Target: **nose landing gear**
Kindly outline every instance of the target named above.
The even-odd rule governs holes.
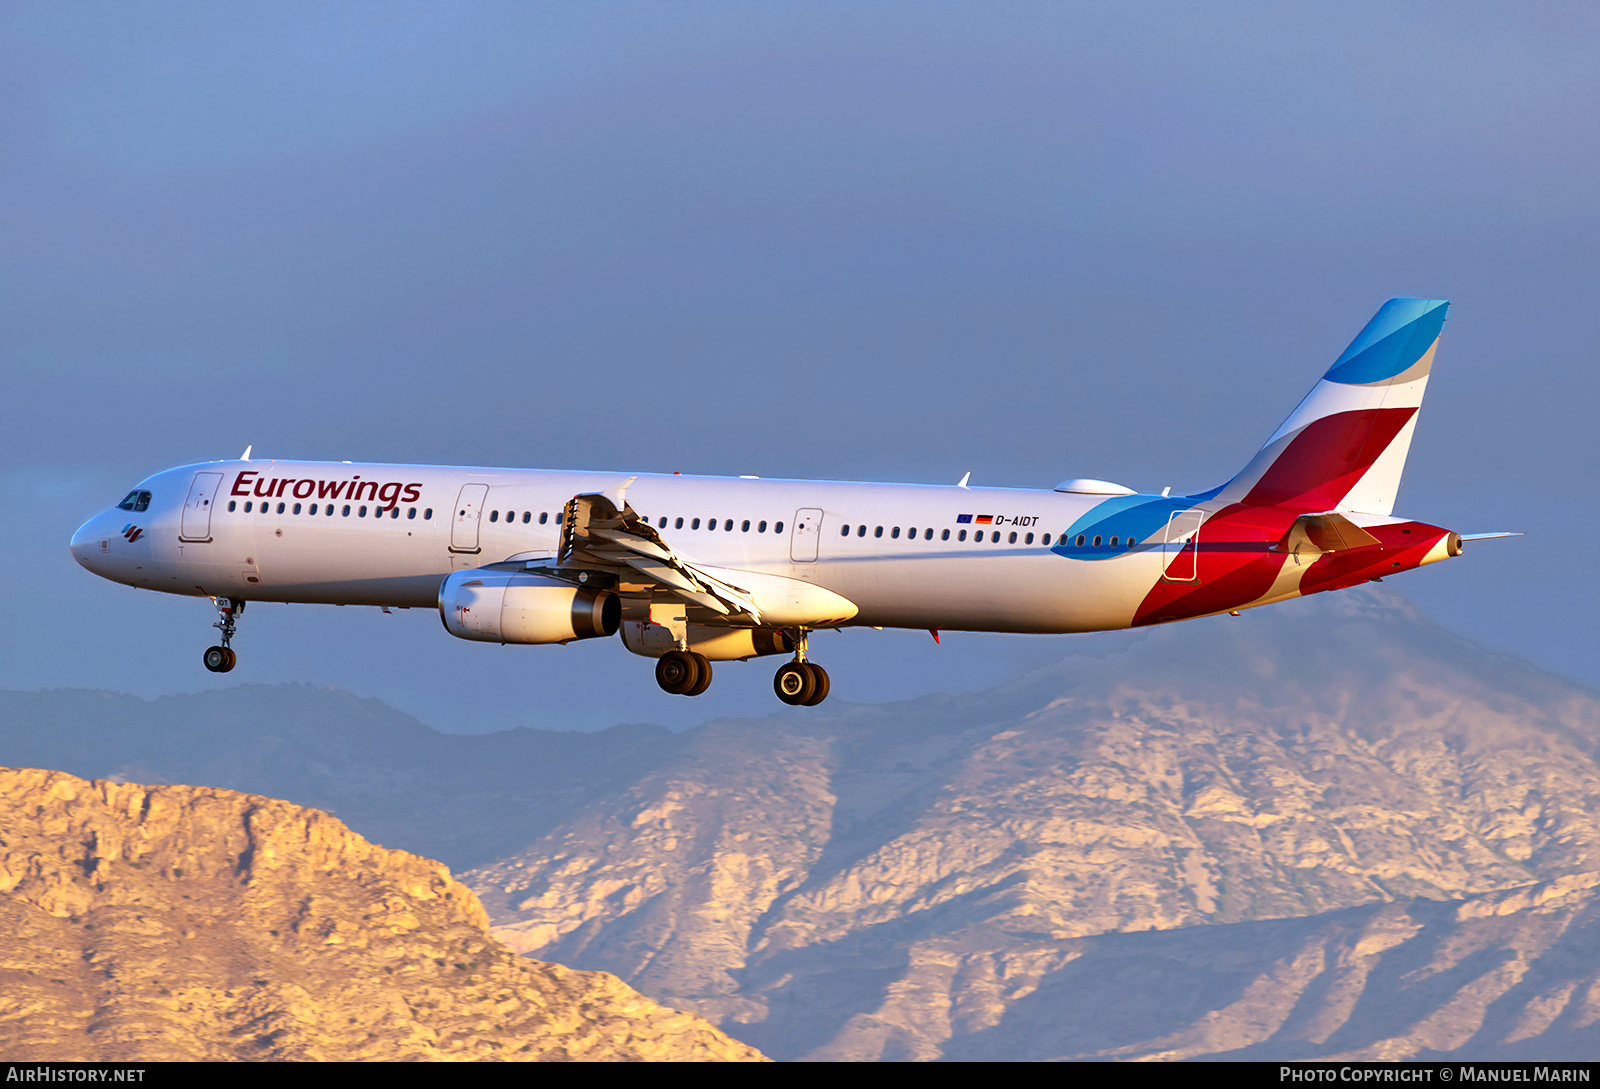
[[[244,611],[245,601],[237,599],[212,598],[220,619],[214,625],[221,633],[221,644],[207,649],[203,655],[203,663],[208,671],[215,673],[225,673],[231,671],[237,663],[237,655],[229,645],[236,629],[237,617]]]
[[[803,630],[788,633],[795,649],[795,659],[779,668],[774,678],[774,689],[777,696],[783,703],[794,706],[816,706],[826,699],[830,690],[829,676],[823,668],[806,660],[807,633]]]

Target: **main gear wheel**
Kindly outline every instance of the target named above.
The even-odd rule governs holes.
[[[659,686],[668,693],[690,696],[700,695],[708,688],[712,678],[712,669],[710,661],[702,655],[690,651],[674,650],[662,655],[657,661],[656,678]]]
[[[779,668],[774,678],[774,690],[780,701],[793,706],[814,706],[820,704],[828,695],[831,687],[829,677],[823,668],[811,662],[792,661]]]

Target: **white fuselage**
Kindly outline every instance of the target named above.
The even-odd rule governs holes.
[[[275,461],[228,461],[181,467],[155,475],[139,486],[151,495],[146,511],[109,510],[88,521],[73,538],[73,554],[91,571],[119,582],[172,593],[263,601],[435,608],[441,581],[454,570],[554,555],[560,540],[563,507],[575,495],[617,487],[633,474]],[[810,583],[846,598],[858,610],[848,623],[886,627],[1050,633],[1127,628],[1144,593],[1161,577],[1163,557],[1159,544],[1141,544],[1105,562],[1073,562],[1050,550],[1066,529],[1107,496],[1034,490],[698,477],[636,474],[626,499],[682,558],[709,569],[763,573]],[[203,494],[203,474],[218,474],[214,495]]]

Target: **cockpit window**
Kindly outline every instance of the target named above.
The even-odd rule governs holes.
[[[133,490],[117,506],[117,508],[136,512],[143,512],[147,510],[150,502],[152,493],[148,491]]]

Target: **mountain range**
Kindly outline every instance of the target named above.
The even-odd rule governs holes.
[[[523,730],[473,737],[441,735],[375,701],[307,689],[248,688],[151,702],[96,693],[0,693],[4,763],[153,782],[205,783],[327,809],[371,840],[445,860],[483,899],[501,941],[544,960],[612,972],[666,1005],[696,1010],[774,1058],[1591,1057],[1600,1045],[1600,943],[1591,940],[1600,870],[1600,701],[1594,693],[1448,635],[1383,590],[1359,590],[1152,631],[1138,639],[1073,641],[1074,653],[990,691],[873,706],[831,702],[758,719],[717,721],[680,734],[638,725],[589,734]]]

